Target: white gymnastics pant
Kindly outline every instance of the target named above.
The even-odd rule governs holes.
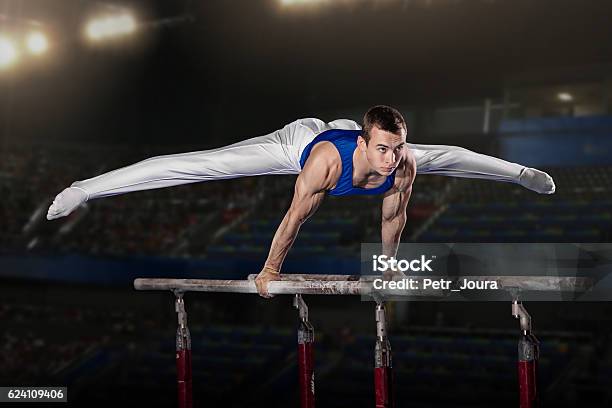
[[[125,167],[88,179],[73,183],[71,187],[76,187],[87,193],[87,200],[137,191],[167,187],[196,182],[262,175],[298,174],[302,170],[299,163],[302,150],[320,133],[331,128],[356,130],[361,128],[355,121],[341,119],[328,123],[315,118],[308,118],[295,121],[272,133],[262,136],[252,138],[227,146],[215,149],[153,157]],[[433,174],[519,183],[519,177],[525,167],[521,165],[453,146],[408,144],[416,158],[417,166],[417,174]]]

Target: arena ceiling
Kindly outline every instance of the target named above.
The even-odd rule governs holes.
[[[341,106],[358,106],[374,103],[417,104],[473,97],[500,96],[503,79],[509,75],[529,70],[612,62],[612,27],[608,20],[612,7],[609,1],[547,0],[321,0],[315,4],[285,4],[288,0],[255,0],[243,1],[209,0],[159,1],[143,0],[100,2],[81,0],[0,0],[1,28],[7,28],[21,20],[43,25],[55,34],[62,61],[52,72],[28,75],[28,81],[49,81],[51,89],[66,78],[95,84],[93,92],[105,93],[103,82],[112,80],[122,85],[116,96],[127,104],[144,103],[149,111],[164,111],[170,107],[157,99],[161,95],[185,111],[207,110],[209,117],[230,120],[236,109],[246,119],[260,117],[266,109],[284,119]],[[137,41],[118,47],[92,47],[81,42],[83,21],[98,12],[119,9],[134,10],[145,26]]]

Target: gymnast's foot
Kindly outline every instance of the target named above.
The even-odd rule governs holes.
[[[73,211],[82,204],[86,202],[88,198],[88,194],[82,189],[74,187],[70,187],[65,189],[55,197],[55,198],[47,213],[47,219],[52,220],[69,215]]]
[[[536,169],[535,168],[524,168],[519,176],[519,183],[526,188],[537,192],[541,194],[553,194],[556,188],[555,184],[551,176],[546,173]]]

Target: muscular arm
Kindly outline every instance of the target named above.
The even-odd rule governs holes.
[[[397,251],[403,229],[406,223],[406,208],[411,195],[412,187],[410,187],[404,191],[397,191],[387,196],[383,199],[382,212],[382,219],[381,230],[383,254],[389,256],[395,256]]]
[[[334,147],[322,144],[315,147],[296,181],[293,199],[291,205],[277,230],[273,239],[268,257],[265,264],[266,268],[279,272],[286,256],[297,236],[300,226],[317,210],[325,195],[325,191],[333,187],[339,176],[339,172],[334,163],[334,159],[337,153]]]
[[[274,236],[265,266],[275,271],[280,271],[283,262],[288,252],[296,238],[300,227],[317,209],[324,198],[325,192],[320,189],[314,179],[303,173],[297,178],[293,199],[290,207],[285,215]]]
[[[392,256],[396,255],[402,232],[406,223],[406,210],[412,191],[412,186],[416,172],[416,165],[414,161],[410,161],[403,171],[403,175],[400,175],[394,188],[386,193],[383,199],[382,208],[381,233],[382,239],[382,250],[384,255]]]

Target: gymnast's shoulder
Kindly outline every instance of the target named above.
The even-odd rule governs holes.
[[[323,141],[316,144],[313,148],[301,172],[300,177],[315,181],[326,189],[330,189],[334,188],[338,181],[342,172],[342,161],[339,153],[333,143],[327,141]]]

